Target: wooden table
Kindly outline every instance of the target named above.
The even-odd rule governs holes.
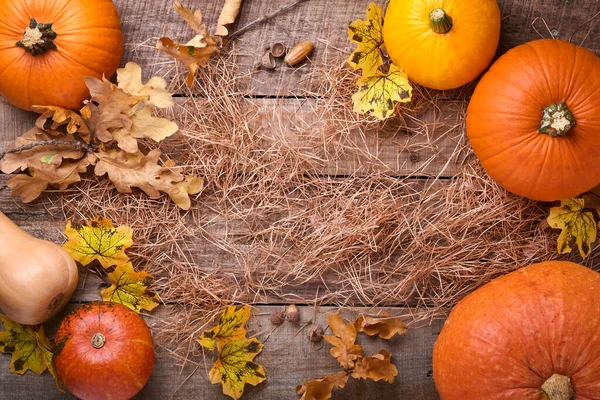
[[[347,24],[363,16],[370,0],[307,0],[292,10],[248,31],[237,40],[237,50],[242,68],[250,69],[260,56],[264,45],[280,41],[290,45],[306,39],[317,44],[311,62],[298,69],[280,68],[274,71],[256,73],[253,77],[251,94],[268,107],[273,105],[276,96],[278,106],[297,110],[302,107],[303,96],[317,84],[309,73],[328,57],[339,57],[352,51],[346,32]],[[585,39],[585,45],[600,56],[600,25],[597,18],[590,22],[590,18],[600,11],[600,2],[596,0],[500,0],[503,22],[498,55],[514,46],[543,36],[550,37],[549,28],[556,37],[578,43]],[[334,399],[379,399],[386,398],[430,400],[438,398],[431,375],[431,349],[444,321],[437,320],[412,329],[404,336],[387,341],[361,339],[367,353],[389,348],[400,373],[393,385],[353,380],[343,391],[334,391]],[[296,399],[294,388],[304,380],[326,375],[337,370],[337,363],[328,354],[329,345],[315,346],[308,341],[303,333],[297,334],[299,327],[286,323],[271,336],[258,360],[264,365],[268,375],[267,381],[257,387],[247,387],[244,399]],[[146,76],[164,74],[166,57],[152,47],[157,36],[188,37],[190,32],[173,10],[171,0],[114,0],[120,12],[126,47],[122,66],[128,61],[135,61],[143,67]],[[168,355],[160,353],[151,379],[138,398],[151,399],[225,399],[220,386],[210,384],[207,373],[211,361],[196,360],[183,368],[176,367]],[[65,222],[49,214],[39,202],[27,206],[10,198],[10,191],[5,184],[8,177],[0,176],[0,209],[24,229],[39,237],[62,243]],[[0,399],[58,399],[71,397],[57,391],[49,373],[38,376],[30,372],[22,377],[8,373],[10,356],[3,354],[0,358]],[[458,171],[459,166],[448,160],[455,142],[445,139],[440,141],[434,162],[422,166],[406,152],[398,153],[398,144],[380,143],[380,157],[402,177],[420,167],[425,174],[433,176],[443,173],[450,176]],[[17,109],[2,101],[0,107],[0,148],[7,146],[13,139],[32,127],[35,115]],[[285,1],[245,0],[235,27],[240,27],[284,5]],[[281,309],[281,304],[256,305],[250,328],[256,333],[270,329],[268,314],[275,309]],[[194,5],[200,7],[209,26],[214,26],[223,0],[205,0]],[[98,298],[96,282],[88,280],[85,290],[78,289],[69,308]],[[322,173],[341,175],[363,172],[363,166],[348,160],[326,168]],[[299,307],[303,321],[312,319],[313,309],[309,304]],[[320,307],[316,317],[324,327],[329,307]],[[442,107],[442,115],[430,117],[456,121],[456,116]],[[399,308],[388,309],[394,315],[406,314],[415,310]],[[458,107],[465,106],[468,96],[451,99]],[[170,305],[163,305],[155,315],[169,312]],[[441,135],[443,125],[431,135]],[[55,327],[60,315],[51,324]]]

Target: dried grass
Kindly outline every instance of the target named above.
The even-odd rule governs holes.
[[[181,132],[161,145],[163,152],[186,166],[187,171],[203,176],[208,184],[186,213],[164,198],[152,201],[142,194],[118,194],[105,180],[91,177],[59,197],[66,217],[81,221],[102,215],[134,228],[135,242],[132,252],[135,265],[146,268],[157,277],[155,288],[168,307],[153,324],[158,342],[184,360],[199,350],[193,339],[223,306],[234,302],[284,302],[374,306],[403,305],[424,309],[414,320],[441,316],[461,297],[498,275],[536,261],[553,258],[553,247],[539,223],[546,215],[538,203],[510,195],[488,178],[471,155],[463,130],[464,104],[442,99],[425,90],[416,87],[413,103],[399,106],[398,116],[383,123],[353,112],[350,98],[358,75],[338,61],[330,62],[316,73],[321,83],[318,88],[299,99],[252,100],[242,89],[249,76],[237,72],[234,57],[221,57],[198,75],[197,84],[167,115],[179,123]],[[185,93],[181,74],[177,74],[172,87]],[[412,179],[427,176],[432,179]]]

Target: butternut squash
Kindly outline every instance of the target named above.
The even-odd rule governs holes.
[[[3,313],[16,322],[29,325],[36,325],[45,321],[57,313],[70,299],[77,285],[78,279],[78,272],[76,264],[69,254],[61,247],[54,243],[34,237],[20,228],[0,211],[0,309]]]

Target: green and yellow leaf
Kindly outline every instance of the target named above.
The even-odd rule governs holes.
[[[153,279],[153,276],[144,271],[135,272],[130,261],[125,264],[118,265],[113,272],[106,275],[112,284],[111,286],[101,291],[102,300],[119,303],[124,305],[138,313],[143,310],[152,311],[158,304],[158,296],[153,292],[148,289]]]
[[[591,251],[591,245],[596,239],[597,230],[595,221],[592,212],[584,211],[585,203],[584,199],[574,198],[562,200],[560,207],[552,207],[547,221],[552,228],[563,230],[558,238],[558,254],[566,254],[571,252],[573,243],[577,245],[580,253],[583,258],[587,257]]]
[[[219,357],[212,368],[209,373],[210,379],[213,384],[221,383],[223,387],[223,393],[234,399],[238,399],[242,396],[245,384],[249,384],[255,386],[266,379],[266,375],[263,367],[253,362],[256,355],[262,351],[263,345],[258,339],[254,338],[249,339],[243,338],[241,339],[228,341],[223,344],[221,342],[217,342],[219,353]]]
[[[229,306],[221,316],[218,325],[211,329],[203,331],[198,341],[202,346],[209,350],[214,350],[216,344],[223,344],[230,341],[240,340],[244,338],[247,332],[244,327],[245,324],[250,317],[251,312],[251,308],[248,304],[236,310],[236,306]]]
[[[4,332],[0,332],[0,351],[6,353],[12,353],[12,358],[10,364],[10,371],[17,374],[24,374],[28,369],[37,374],[41,374],[47,368],[49,359],[52,360],[52,353],[47,345],[43,326],[29,326],[16,323],[4,315],[0,314],[0,320],[4,328]]]
[[[391,63],[388,73],[377,71],[371,75],[361,77],[357,82],[359,89],[352,97],[355,112],[363,114],[371,112],[373,116],[379,119],[385,119],[393,115],[396,102],[407,102],[411,100],[412,94],[412,88],[409,83],[407,75],[400,69]]]
[[[69,240],[63,246],[71,255],[74,259],[83,265],[87,265],[93,261],[98,260],[104,268],[126,264],[130,258],[125,254],[125,250],[133,244],[132,236],[133,232],[131,228],[126,226],[120,226],[115,228],[111,220],[103,217],[98,217],[85,226],[80,226],[72,227],[71,221],[68,221],[65,232]]]
[[[374,3],[370,3],[366,11],[366,20],[357,20],[351,23],[348,27],[348,33],[350,40],[358,44],[357,48],[349,57],[348,62],[355,70],[362,69],[362,77],[373,76],[383,63],[382,53],[380,49],[384,42],[382,33],[383,21],[383,11],[381,7]]]

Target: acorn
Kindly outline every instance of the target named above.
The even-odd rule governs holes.
[[[324,332],[323,328],[319,325],[317,324],[312,324],[308,329],[306,333],[310,341],[316,343],[316,342],[320,342],[323,338]]]
[[[297,307],[297,306],[292,304],[292,305],[287,306],[285,312],[285,319],[290,322],[295,323],[299,321],[299,311]]]
[[[314,47],[313,43],[309,41],[304,41],[292,47],[285,57],[284,60],[285,63],[290,66],[294,66],[296,65],[308,57],[311,52],[313,51]]]

